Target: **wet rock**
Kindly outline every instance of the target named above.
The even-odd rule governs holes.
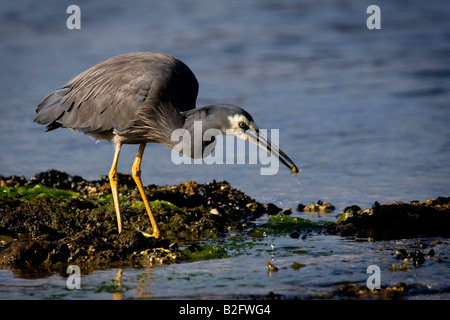
[[[336,230],[343,236],[353,236],[371,238],[378,240],[398,239],[416,236],[439,236],[446,237],[450,236],[450,197],[439,197],[439,198],[422,202],[415,201],[408,203],[397,202],[382,205],[375,203],[371,209],[365,209],[356,211],[358,207],[351,207],[345,210],[344,214],[339,218]]]
[[[260,297],[260,300],[281,300],[281,296],[280,294],[276,294],[272,291],[267,294],[267,295]]]
[[[361,286],[354,283],[345,282],[337,286],[333,294],[334,296],[342,298],[352,299],[356,299],[360,300],[363,299],[384,300],[388,299],[391,300],[395,299],[399,299],[408,294],[410,290],[418,287],[418,285],[407,285],[401,282],[395,285],[389,286],[383,286],[379,289],[370,289],[366,286]]]
[[[358,213],[361,209],[360,207],[356,205],[351,205],[353,206],[349,206],[345,208],[344,208],[343,212],[345,213],[343,214],[349,214],[354,215]]]
[[[84,209],[92,209],[97,207],[98,206],[89,201],[80,199],[71,199],[69,203],[70,208],[74,210],[79,209],[83,210]]]
[[[291,269],[292,267],[292,269],[297,271],[306,266],[306,265],[301,263],[295,262],[293,262],[290,267]]]
[[[356,283],[346,282],[336,286],[331,296],[326,298],[357,300],[393,300],[406,299],[419,295],[433,297],[433,295],[447,294],[450,290],[447,288],[441,289],[437,289],[431,286],[412,283],[413,284],[408,284],[401,282],[391,285],[381,285],[380,289],[370,289],[365,285],[360,285]],[[412,312],[417,312],[417,308],[412,308]],[[406,311],[405,310],[401,310],[402,314]]]
[[[304,209],[304,211],[309,212],[313,212],[326,213],[334,211],[335,207],[330,203],[325,202],[320,200],[317,200],[319,201],[315,204],[308,204]]]
[[[142,248],[146,248],[161,247],[161,244],[156,245],[157,239],[145,237],[142,233],[136,230],[125,230],[120,233],[116,239],[116,242],[114,243],[114,247],[118,248],[121,252],[126,253],[130,253],[134,252],[138,250],[142,250]]]
[[[196,252],[201,250],[201,247],[197,244],[193,244],[189,246],[188,247],[187,249],[191,252]]]
[[[38,265],[43,263],[46,261],[49,254],[53,249],[53,244],[49,241],[41,240],[37,240],[27,239],[23,238],[23,239],[14,241],[5,249],[2,250],[0,257],[0,265],[6,265],[17,266],[29,264],[30,265]]]
[[[72,176],[62,171],[52,170],[48,170],[48,171],[37,174],[30,178],[27,184],[40,184],[49,187],[57,188],[62,189],[71,189],[75,186],[77,182],[84,180],[78,176]]]
[[[272,203],[269,203],[265,205],[265,208],[268,215],[277,215],[281,210],[282,209],[278,207]]]
[[[397,260],[401,260],[405,259],[408,255],[408,254],[405,249],[398,249],[400,250],[396,250],[395,255],[395,256]]]
[[[316,203],[312,203],[305,205],[301,204],[301,203],[298,205],[296,210],[300,212],[319,213],[327,213],[332,212],[335,208],[331,203],[323,202],[325,201],[318,200],[318,202]]]
[[[424,254],[418,250],[416,250],[412,252],[406,257],[409,258],[411,261],[412,259],[413,264],[417,266],[424,263],[425,261]]]
[[[232,296],[231,299],[236,300],[263,300],[269,301],[280,300],[284,299],[284,296],[279,294],[273,293],[275,292],[270,291],[267,295],[240,295]]]
[[[141,264],[145,266],[152,267],[177,263],[184,261],[186,259],[181,252],[177,250],[173,251],[161,248],[153,248],[151,249],[147,249],[141,252],[140,253],[140,258]]]
[[[290,232],[289,236],[294,239],[298,239],[300,237],[300,233],[296,231],[295,231],[291,233]]]
[[[393,264],[393,271],[406,271],[415,267],[419,267],[424,264],[427,260],[431,260],[441,262],[444,260],[448,261],[450,258],[443,256],[439,254],[439,249],[442,242],[439,242],[427,240],[422,240],[412,244],[407,245],[404,249],[402,248],[396,250],[392,254],[397,260],[401,261],[397,267],[397,264]],[[430,247],[429,246],[433,247],[425,254],[421,249]]]
[[[279,268],[274,265],[269,261],[267,261],[266,264],[267,267],[269,272],[278,272],[279,270]]]
[[[19,187],[25,185],[27,182],[26,178],[22,176],[12,176],[8,177],[0,176],[0,187]]]

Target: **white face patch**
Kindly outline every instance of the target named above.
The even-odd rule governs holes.
[[[237,114],[233,116],[228,116],[228,119],[231,125],[231,128],[229,129],[239,129],[239,124],[240,122],[244,122],[249,125],[251,124],[249,123],[246,117],[242,115]]]
[[[229,135],[234,135],[244,140],[250,141],[255,140],[250,138],[246,133],[245,135],[245,131],[249,129],[252,130],[258,130],[258,127],[254,123],[249,121],[244,115],[236,114],[233,116],[228,116],[228,119],[230,123],[230,128],[226,130],[226,134]],[[243,129],[238,124],[242,122],[247,123],[248,129],[245,130]]]

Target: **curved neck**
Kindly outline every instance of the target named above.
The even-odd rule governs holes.
[[[182,113],[185,117],[185,121],[183,127],[185,130],[193,131],[195,127],[195,123],[201,123],[202,129],[202,134],[209,129],[215,129],[219,130],[221,134],[225,134],[226,128],[226,124],[221,121],[221,117],[218,116],[218,112],[220,105],[211,105],[200,108],[187,111]]]
[[[225,134],[225,124],[220,122],[216,112],[212,113],[212,109],[216,106],[207,106],[202,108],[190,110],[181,114],[185,119],[183,127],[178,130],[174,130],[172,138],[175,140],[173,148],[176,151],[193,158],[202,158],[209,155],[215,147],[215,136],[222,134]]]

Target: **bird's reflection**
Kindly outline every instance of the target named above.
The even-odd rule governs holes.
[[[137,298],[146,299],[151,298],[149,288],[149,284],[153,281],[153,277],[148,276],[152,274],[152,268],[146,268],[143,272],[137,275],[138,282],[135,290]],[[123,269],[119,268],[116,275],[112,280],[115,284],[115,291],[112,296],[113,300],[119,300],[126,299],[125,293],[127,289],[126,286],[123,286]]]

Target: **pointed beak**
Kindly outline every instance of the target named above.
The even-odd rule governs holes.
[[[249,130],[245,131],[245,135],[250,138],[248,140],[254,143],[274,156],[278,158],[280,162],[290,169],[290,172],[297,176],[299,171],[297,167],[293,161],[280,149],[274,144],[258,130]]]

